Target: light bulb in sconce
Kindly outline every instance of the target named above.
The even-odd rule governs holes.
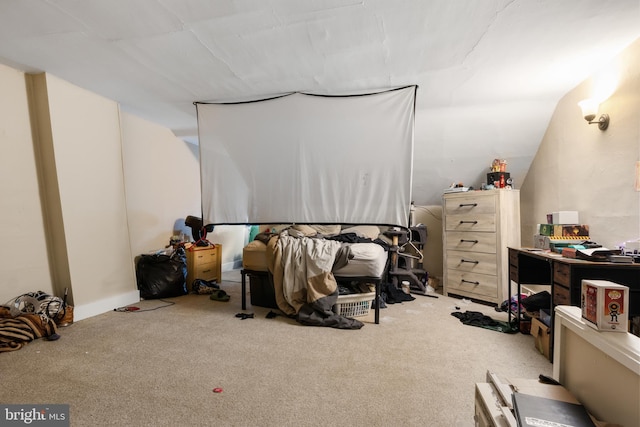
[[[593,121],[597,115],[599,107],[599,103],[593,99],[586,99],[578,103],[581,109],[584,119],[590,124],[598,124],[598,128],[601,130],[607,129],[609,122],[609,117],[607,114],[603,114],[599,117],[598,121]]]
[[[599,105],[595,100],[591,99],[586,99],[579,102],[578,104],[581,108],[584,119],[588,121],[592,121],[595,117],[597,113]]]

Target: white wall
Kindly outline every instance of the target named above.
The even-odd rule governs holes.
[[[50,274],[35,159],[30,123],[28,102],[24,74],[13,69],[0,65],[0,161],[0,234],[2,241],[0,248],[0,305],[23,293],[36,290],[52,292],[52,283]]]
[[[602,72],[614,71],[607,81],[618,80],[616,88],[612,95],[601,104],[600,113],[609,113],[611,122],[608,129],[603,131],[585,121],[577,104],[580,100],[591,97],[597,91],[600,73],[587,80],[565,95],[558,104],[537,153],[521,188],[522,236],[522,245],[532,245],[536,224],[546,222],[545,213],[563,210],[578,210],[581,223],[589,225],[591,239],[611,249],[623,241],[640,238],[640,198],[635,189],[635,166],[639,159],[640,143],[640,39],[609,64],[603,64]]]

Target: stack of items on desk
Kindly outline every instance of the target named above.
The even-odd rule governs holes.
[[[547,221],[551,220],[551,223],[543,224],[538,224],[538,233],[534,237],[534,243],[536,248],[551,250],[558,253],[562,253],[562,249],[574,245],[578,245],[589,241],[589,225],[579,224],[578,211],[559,211],[547,216]]]
[[[562,249],[561,253],[563,257],[581,259],[589,261],[593,261],[623,263],[634,263],[633,258],[629,256],[620,255],[621,251],[619,250],[614,250],[605,248],[600,245],[592,244],[594,245],[571,245]]]

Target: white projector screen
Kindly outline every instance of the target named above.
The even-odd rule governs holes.
[[[275,224],[284,223],[408,225],[411,196],[414,123],[416,85],[372,94],[347,96],[323,96],[298,93],[265,100],[233,104],[196,103],[198,123],[201,171],[202,211],[204,224]]]

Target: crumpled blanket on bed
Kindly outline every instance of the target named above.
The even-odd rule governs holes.
[[[57,327],[54,321],[48,318],[44,319],[40,315],[32,314],[23,314],[19,316],[8,318],[0,318],[0,352],[5,352],[18,350],[30,342],[38,338],[57,336]]]
[[[359,329],[363,326],[363,322],[336,314],[332,311],[332,307],[336,304],[338,296],[338,288],[337,283],[331,271],[342,246],[340,242],[310,237],[292,237],[286,230],[268,240],[266,253],[270,271],[273,278],[277,306],[287,315],[294,316],[300,324],[316,326],[325,326],[343,329]]]

